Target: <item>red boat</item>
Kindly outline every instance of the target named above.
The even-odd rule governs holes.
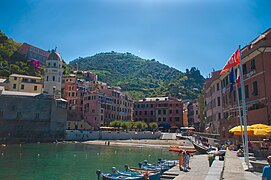
[[[194,149],[183,149],[179,146],[170,146],[169,151],[179,152],[184,150],[188,153],[193,153],[198,152]]]

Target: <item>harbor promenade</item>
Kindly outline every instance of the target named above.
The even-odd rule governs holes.
[[[189,172],[180,171],[178,166],[176,166],[171,169],[163,174],[162,179],[170,179],[179,180],[183,179],[190,180],[217,180],[221,179],[226,180],[261,180],[261,173],[257,173],[248,171],[245,171],[246,167],[242,158],[238,158],[236,155],[236,152],[227,150],[226,156],[225,157],[225,161],[219,161],[217,156],[211,167],[209,167],[208,155],[196,155],[191,158],[190,166],[191,168]]]

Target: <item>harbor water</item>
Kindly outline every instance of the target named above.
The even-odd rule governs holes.
[[[157,162],[158,158],[169,159],[178,159],[177,153],[168,151],[168,149],[162,148],[131,147],[110,146],[102,145],[95,145],[76,143],[42,143],[38,144],[23,144],[9,145],[0,147],[0,179],[58,179],[79,179],[81,180],[86,179],[97,180],[96,170],[99,169],[105,172],[110,172],[113,166],[119,169],[124,169],[124,165],[127,164],[132,167],[138,167],[138,163],[147,160],[152,163]]]

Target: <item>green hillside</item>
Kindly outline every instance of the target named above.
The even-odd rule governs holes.
[[[42,72],[42,69],[38,70],[37,71],[33,65],[28,63],[24,60],[24,56],[18,53],[17,51],[21,45],[21,44],[16,42],[12,39],[7,37],[4,33],[0,31],[0,77],[5,78],[7,78],[10,74],[15,73],[19,74],[30,75],[41,76]]]
[[[42,77],[44,74],[44,66],[40,66],[39,68],[35,68],[35,66],[31,63],[30,63],[25,60],[25,56],[19,53],[18,52],[19,47],[23,44],[16,42],[12,39],[8,37],[0,30],[0,78],[6,78],[11,74],[19,74],[37,76]],[[68,69],[64,60],[63,68],[64,74],[68,74]]]
[[[166,96],[170,95],[178,98],[187,99],[193,99],[197,97],[201,89],[204,82],[204,79],[199,70],[194,67],[184,73],[176,69],[160,63],[154,59],[148,60],[143,59],[130,53],[118,53],[113,51],[108,53],[100,53],[90,57],[80,58],[73,60],[68,64],[74,67],[77,62],[80,70],[88,70],[94,72],[98,75],[99,80],[107,83],[113,86],[120,86],[124,92],[130,94],[135,99],[141,99],[145,97]]]

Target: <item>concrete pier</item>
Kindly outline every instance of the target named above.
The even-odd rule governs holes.
[[[225,161],[220,161],[217,156],[213,163],[211,167],[209,167],[208,155],[196,155],[190,158],[190,165],[191,169],[187,172],[180,171],[178,166],[176,166],[164,173],[161,179],[188,180],[217,180],[221,179],[226,180],[261,180],[261,173],[246,171],[246,166],[244,166],[244,162],[242,158],[238,158],[235,151],[231,151],[227,150],[225,157]]]

